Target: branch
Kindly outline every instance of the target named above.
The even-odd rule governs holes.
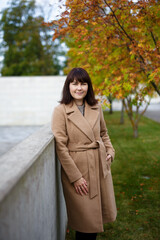
[[[148,105],[150,104],[151,98],[150,99],[148,103],[147,103],[145,108],[141,113],[140,115],[139,113],[139,117],[137,121],[139,122],[140,119],[147,109]]]
[[[109,8],[113,14],[113,15],[115,18],[119,26],[124,33],[131,42],[133,45],[135,43],[134,39],[129,36],[127,32],[126,32],[124,28],[120,23],[115,13],[108,3],[107,2],[106,0],[104,0],[104,1]],[[144,65],[145,65],[145,63],[144,59],[141,54],[140,54],[138,50],[137,51],[137,52]]]
[[[152,79],[151,84],[155,90],[158,94],[160,97],[160,90],[157,86],[153,80]],[[148,76],[147,75],[147,77],[148,77]]]
[[[125,100],[124,98],[123,103],[124,107],[126,112],[127,113],[133,127],[135,126],[134,121],[132,115],[132,114],[129,110],[128,108],[127,110],[127,103],[126,105]],[[128,101],[127,97],[126,100]]]
[[[152,38],[157,50],[157,51],[159,55],[159,49],[157,45],[157,43],[152,31],[150,31],[151,35]]]
[[[133,43],[134,43],[133,39],[130,37],[123,27],[120,23],[116,15],[115,14],[115,13],[108,3],[107,2],[106,0],[104,0],[104,1],[109,8],[113,14],[113,15],[115,18],[119,26],[124,33],[127,37],[128,39],[129,37],[129,40]]]
[[[138,119],[139,107],[140,107],[137,102],[136,111],[136,121],[138,124]]]
[[[119,26],[124,33],[131,42],[133,44],[135,43],[134,39],[131,38],[127,33],[123,27],[120,23],[116,15],[115,14],[115,13],[111,7],[107,2],[106,0],[104,0],[104,1],[109,8],[113,14],[113,15],[115,18]],[[137,53],[139,57],[140,63],[142,62],[144,66],[145,65],[146,65],[143,57],[139,52],[137,49]],[[160,95],[160,91],[156,85],[152,80],[151,83],[154,88],[159,95]],[[156,41],[152,32],[151,31],[151,35],[153,39],[153,42],[154,40],[156,46],[157,46],[156,43]],[[145,70],[146,69],[141,66],[142,71],[147,75]],[[158,48],[157,49],[158,51]]]
[[[104,16],[108,16],[102,7],[101,7],[97,4],[91,5],[93,6],[87,5],[84,1],[84,5],[90,9],[90,10],[95,12],[95,13],[97,12],[93,10],[93,7],[97,7],[106,15]],[[103,15],[99,15],[101,16],[103,21],[106,26],[108,26],[108,24],[103,17]],[[110,24],[113,26],[115,26],[113,23],[112,24],[110,20]],[[99,12],[98,11],[98,13],[99,13]],[[119,29],[118,28],[118,30],[119,30]]]

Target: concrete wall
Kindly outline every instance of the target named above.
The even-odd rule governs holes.
[[[6,153],[0,159],[0,240],[64,240],[65,236],[67,219],[65,204],[62,192],[62,188],[60,178],[60,165],[55,155],[55,150],[53,134],[52,134],[49,123],[42,128]]]
[[[50,121],[51,113],[57,104],[60,99],[63,86],[66,76],[37,76],[35,77],[0,77],[0,125],[42,125],[47,123]]]
[[[52,111],[57,104],[60,99],[63,86],[66,76],[36,76],[32,77],[30,76],[28,77],[0,77],[0,126],[21,125],[41,125],[45,124],[50,121]],[[152,99],[148,110],[156,110],[156,111],[160,109],[160,100],[156,96]],[[121,101],[115,100],[113,102],[113,110],[121,110]]]

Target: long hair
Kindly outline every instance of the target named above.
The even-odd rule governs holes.
[[[62,93],[62,97],[60,101],[60,103],[68,104],[73,101],[73,98],[70,93],[69,87],[70,83],[74,81],[75,80],[79,82],[84,83],[84,82],[88,84],[88,90],[86,95],[84,99],[85,99],[90,106],[96,105],[95,104],[99,101],[95,99],[95,95],[93,89],[91,80],[87,71],[82,68],[73,68],[68,74],[63,87]]]

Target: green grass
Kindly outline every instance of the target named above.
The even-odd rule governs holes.
[[[160,231],[159,233],[160,226],[160,186],[159,182],[160,170],[160,124],[145,117],[142,118],[139,124],[139,137],[136,139],[133,138],[133,131],[127,116],[125,114],[125,122],[122,126],[119,122],[120,120],[120,112],[114,112],[111,116],[107,111],[104,114],[109,134],[116,152],[116,156],[112,166],[112,173],[114,185],[118,213],[116,222],[104,225],[105,232],[98,234],[97,240],[154,240],[159,240]],[[74,231],[70,230],[70,232],[67,236],[67,240],[74,239]]]

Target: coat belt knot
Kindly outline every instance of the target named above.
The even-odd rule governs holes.
[[[106,159],[106,150],[102,141],[103,140],[96,140],[88,144],[80,144],[69,142],[67,146],[70,152],[74,152],[87,151],[87,155],[89,172],[90,191],[90,198],[91,198],[95,197],[98,193],[98,189],[96,175],[96,162],[95,155],[93,151],[94,149],[98,149],[100,159],[104,178],[106,177],[109,172],[110,174],[110,168],[107,164]]]

